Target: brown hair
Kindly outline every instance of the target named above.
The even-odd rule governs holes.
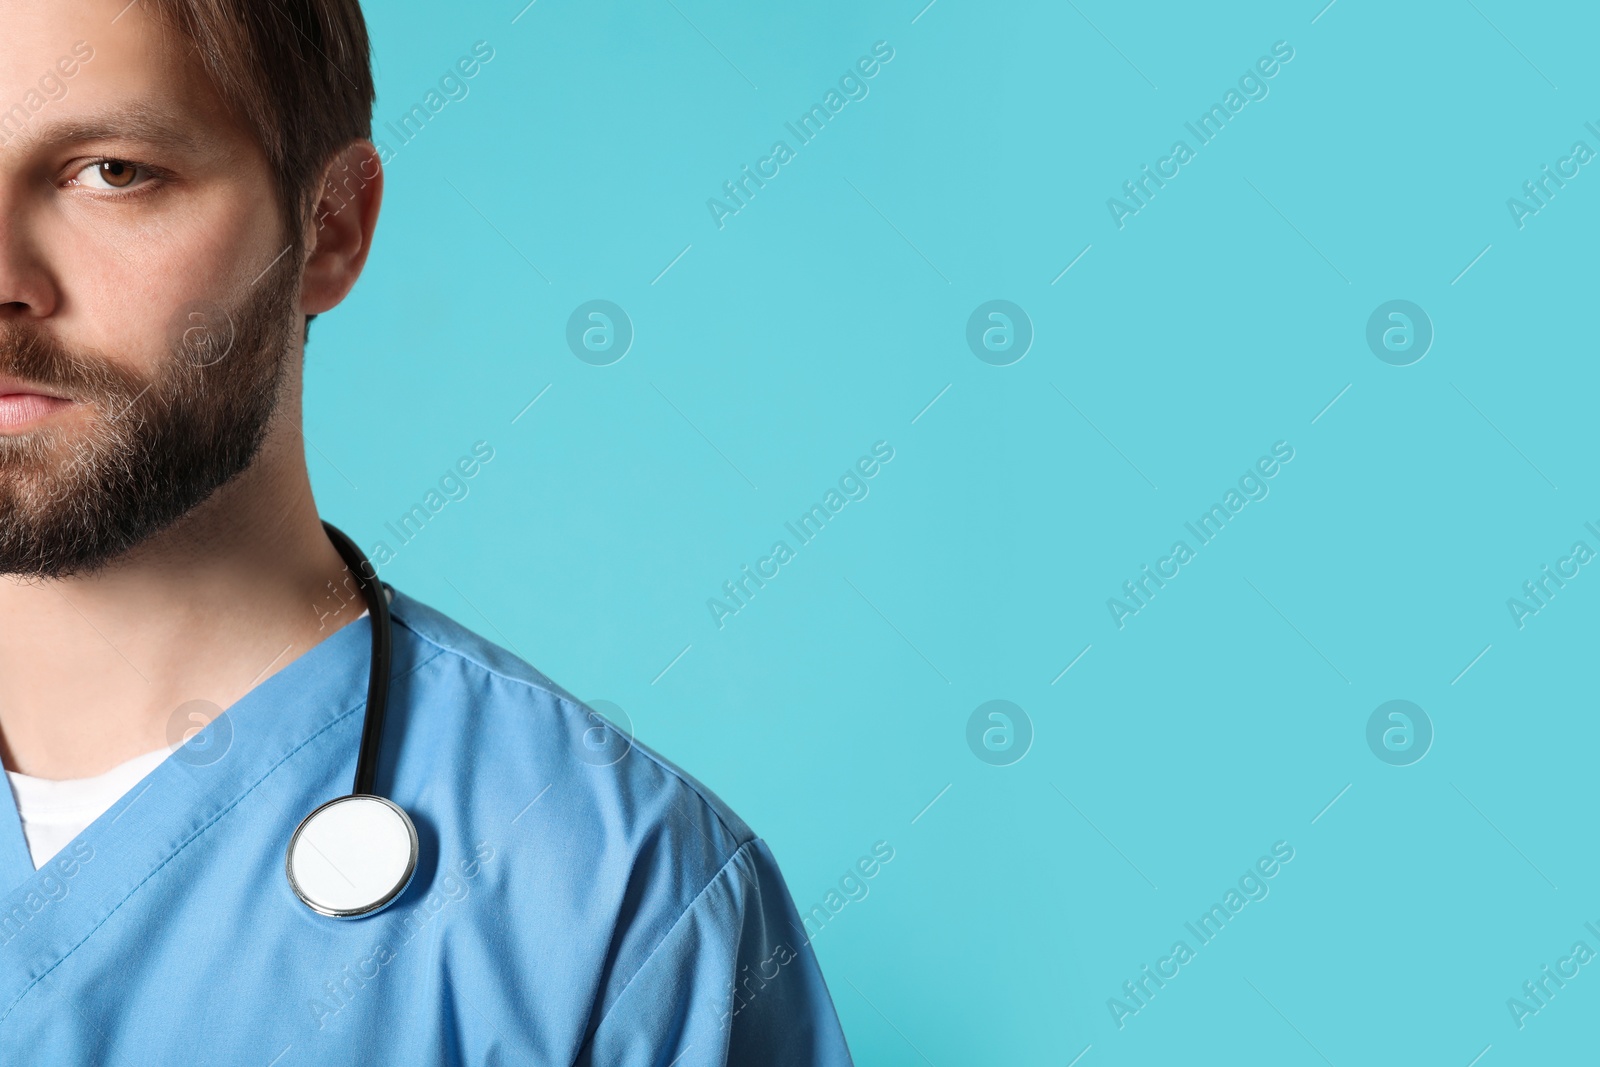
[[[371,67],[369,38],[358,0],[144,0],[144,10],[190,40],[220,96],[254,131],[270,163],[287,227],[286,239],[299,244],[300,224],[319,200],[322,171],[335,154],[353,140],[370,139],[375,90]]]

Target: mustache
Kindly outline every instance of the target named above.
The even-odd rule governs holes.
[[[75,400],[126,401],[147,389],[151,383],[136,371],[109,359],[96,350],[71,348],[38,326],[17,321],[0,322],[0,374],[42,386]]]

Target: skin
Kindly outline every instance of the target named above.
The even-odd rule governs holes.
[[[88,41],[95,53],[66,83],[69,91],[34,114],[23,135],[0,145],[0,320],[29,320],[69,346],[98,352],[147,374],[169,355],[172,317],[191,300],[230,302],[289,244],[269,165],[252,132],[228,112],[192,57],[128,0],[0,0],[0,110],[22,99],[76,42]],[[283,395],[254,463],[175,525],[140,544],[103,572],[53,582],[0,577],[0,760],[7,769],[53,780],[93,776],[133,757],[180,741],[204,723],[187,717],[197,699],[225,708],[363,611],[359,597],[348,606],[329,590],[349,581],[342,561],[322,530],[307,472],[301,426],[300,314]],[[382,179],[377,150],[365,140],[348,145],[323,172],[375,174],[376,179],[325,198],[293,227],[305,235],[303,255],[285,255],[274,269],[301,270],[299,314],[326,313],[347,296],[365,264],[381,203]],[[111,188],[94,165],[109,158],[151,165],[126,188]],[[131,130],[130,107],[149,109],[189,146]],[[103,121],[113,133],[90,140],[66,140],[63,125]],[[75,402],[46,416],[69,429],[96,416]]]

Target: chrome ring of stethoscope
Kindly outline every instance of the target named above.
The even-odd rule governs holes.
[[[412,820],[396,803],[374,792],[387,700],[392,650],[392,627],[388,599],[369,561],[351,539],[326,521],[322,526],[366,595],[371,620],[372,646],[368,691],[353,792],[321,804],[302,820],[290,839],[285,856],[285,874],[296,896],[316,913],[333,918],[354,918],[376,913],[394,901],[409,885],[418,861],[418,837]]]

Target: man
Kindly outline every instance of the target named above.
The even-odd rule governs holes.
[[[306,906],[286,878],[285,847],[303,816],[349,789],[361,737],[376,619],[316,513],[300,429],[303,344],[309,318],[338,306],[364,269],[379,211],[383,176],[369,130],[373,94],[366,30],[353,0],[0,0],[0,752],[12,787],[0,801],[0,1059],[39,1064],[848,1064],[848,1053],[812,950],[768,848],[706,788],[616,731],[527,664],[392,588],[393,654],[389,708],[374,790],[411,815],[420,845],[411,884],[387,908],[358,919],[333,919]],[[351,401],[348,418],[382,420]]]

